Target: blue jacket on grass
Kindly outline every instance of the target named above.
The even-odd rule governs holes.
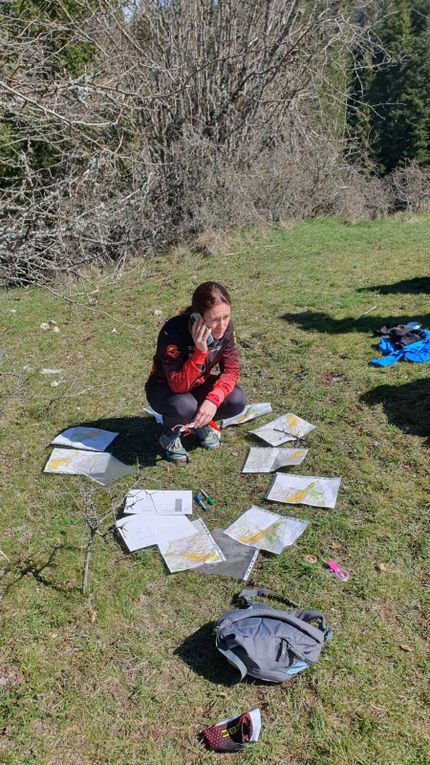
[[[383,354],[383,358],[373,359],[370,362],[371,365],[383,367],[391,365],[401,359],[411,362],[422,363],[430,360],[430,331],[423,330],[426,336],[424,340],[421,340],[415,343],[411,343],[403,348],[397,350],[392,342],[386,337],[382,337],[376,348]]]

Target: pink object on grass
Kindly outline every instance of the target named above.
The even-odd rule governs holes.
[[[349,573],[344,569],[339,566],[336,562],[332,560],[328,560],[326,564],[329,569],[334,573],[335,577],[342,581],[348,581],[349,577]]]

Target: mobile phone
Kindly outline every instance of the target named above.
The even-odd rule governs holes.
[[[190,319],[191,323],[193,323],[198,320],[202,319],[202,317],[200,313],[195,312],[190,315]],[[214,343],[214,339],[211,334],[209,334],[206,339],[207,344],[208,346]]]

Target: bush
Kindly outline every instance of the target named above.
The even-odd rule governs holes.
[[[222,3],[181,0],[170,3],[153,0],[137,4],[133,18],[124,16],[119,0],[83,0],[71,4],[66,15],[53,4],[49,13],[17,0],[8,0],[0,6],[0,34],[2,41],[0,93],[5,113],[0,131],[0,150],[4,165],[0,212],[4,234],[0,242],[0,275],[4,284],[45,283],[59,274],[76,274],[82,265],[146,255],[208,229],[215,231],[260,221],[298,220],[339,210],[351,181],[345,164],[341,109],[343,72],[352,49],[366,48],[369,29],[337,3],[275,0],[248,3],[238,0]],[[374,190],[369,194],[361,188],[363,213],[375,205]],[[66,47],[74,63],[64,56]]]
[[[391,174],[390,178],[398,207],[412,212],[425,211],[430,210],[430,168],[421,168],[415,160],[407,165],[395,169]]]

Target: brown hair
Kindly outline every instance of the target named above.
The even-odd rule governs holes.
[[[182,313],[190,313],[197,312],[203,315],[206,310],[212,308],[216,303],[223,302],[231,306],[231,300],[229,294],[223,285],[214,281],[207,281],[200,284],[193,293],[191,305],[186,308]]]

